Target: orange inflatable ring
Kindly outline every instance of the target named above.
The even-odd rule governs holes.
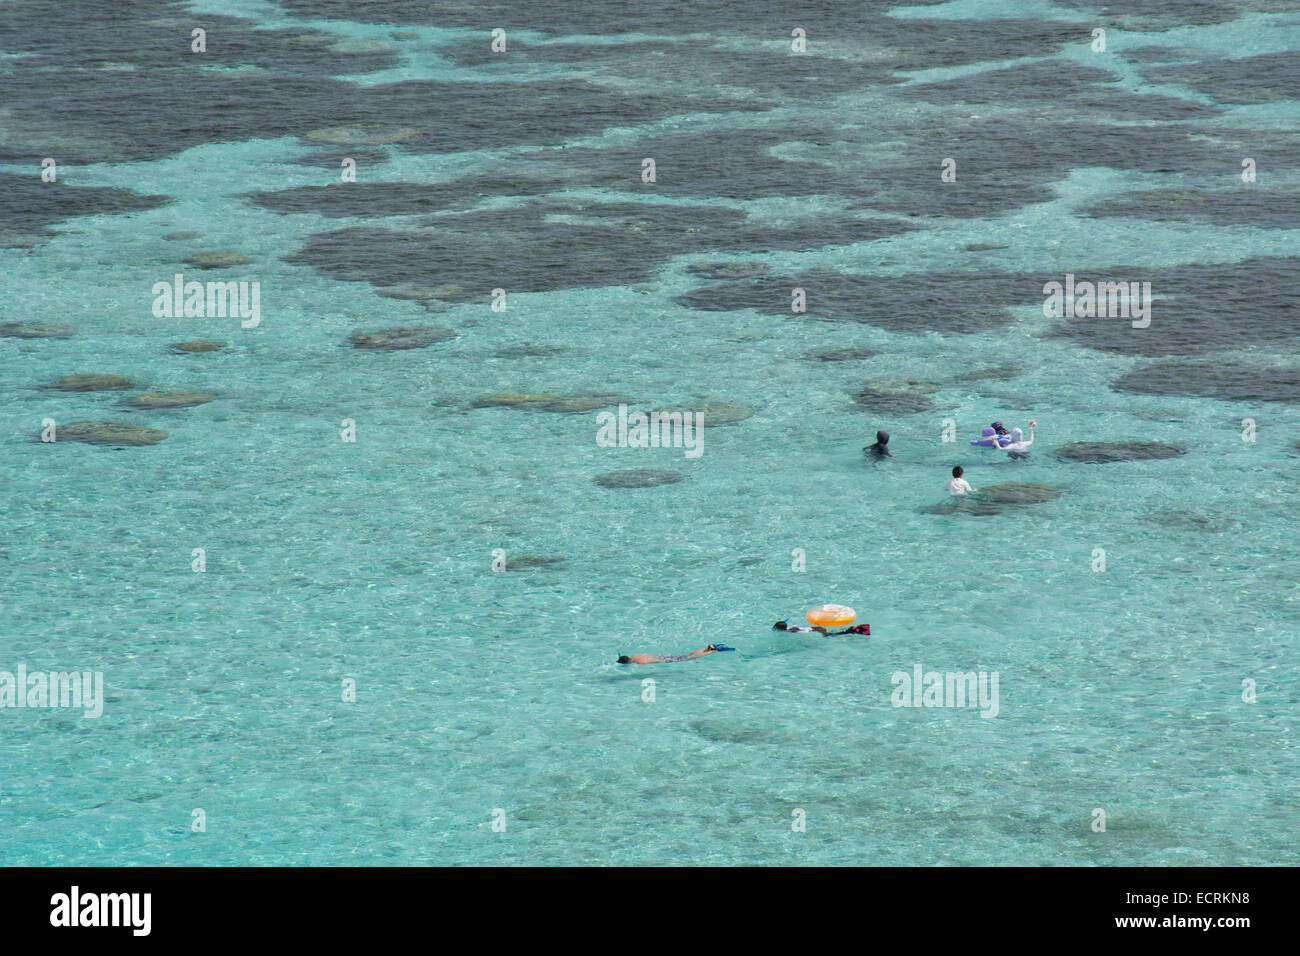
[[[856,619],[856,612],[850,607],[834,604],[826,604],[807,611],[806,618],[811,625],[826,627],[848,625]]]

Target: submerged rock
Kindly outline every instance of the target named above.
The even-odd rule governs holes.
[[[203,236],[202,232],[192,231],[181,231],[164,234],[160,238],[166,241],[180,241],[197,239]]]
[[[66,338],[75,335],[75,330],[72,326],[61,323],[45,323],[20,321],[0,324],[0,337],[35,338]]]
[[[690,728],[700,736],[714,743],[761,744],[784,744],[789,742],[786,735],[779,732],[756,726],[751,722],[739,720],[731,721],[705,718],[691,722]]]
[[[506,570],[525,570],[548,566],[564,562],[566,558],[559,556],[526,554],[514,558],[508,559],[506,563]]]
[[[918,507],[918,512],[925,514],[931,514],[948,516],[955,515],[991,515],[1002,514],[1007,509],[1007,505],[981,501],[971,496],[953,496],[944,501],[925,504]]]
[[[870,387],[888,391],[900,391],[927,394],[939,391],[942,387],[940,383],[924,380],[916,380],[901,378],[879,378],[871,380]]]
[[[1202,396],[1242,402],[1259,401],[1300,403],[1300,368],[1264,367],[1227,360],[1212,362],[1166,362],[1130,371],[1114,383],[1118,390],[1148,394]]]
[[[0,235],[0,248],[21,249],[33,249],[48,241],[49,236],[37,233],[24,233],[6,230],[1,230]]]
[[[568,351],[567,347],[524,343],[519,345],[500,348],[492,354],[497,358],[510,359],[553,356]]]
[[[1140,409],[1130,412],[1135,417],[1144,420],[1162,422],[1180,423],[1185,420],[1184,415],[1176,410],[1170,409],[1156,409],[1144,410]]]
[[[1059,498],[1062,494],[1061,490],[1050,485],[1033,482],[1006,482],[980,488],[977,494],[979,500],[1001,504],[1016,504],[1039,503]]]
[[[875,353],[871,349],[863,348],[842,348],[833,350],[809,354],[806,358],[827,362],[861,360],[873,357]]]
[[[1008,244],[984,242],[970,243],[965,246],[966,251],[988,251],[1005,249],[1009,248]]]
[[[471,407],[477,408],[496,407],[524,407],[545,404],[563,398],[559,393],[525,393],[505,392],[478,397],[471,403]]]
[[[964,372],[958,377],[958,381],[983,380],[1003,380],[1017,377],[1022,374],[1022,369],[1012,365],[997,365],[991,366],[977,367]]]
[[[463,294],[464,290],[461,286],[452,284],[444,284],[436,286],[425,286],[414,283],[402,283],[396,285],[380,287],[376,289],[379,294],[386,297],[405,300],[441,300]]]
[[[702,401],[704,402],[685,403],[665,406],[652,410],[659,413],[702,413],[704,426],[729,424],[745,420],[753,416],[756,411],[753,407],[737,403],[721,401]]]
[[[172,343],[169,347],[174,351],[181,353],[200,353],[216,351],[225,347],[228,343],[214,340],[199,339],[176,343]]]
[[[57,442],[68,441],[129,446],[140,446],[156,444],[168,437],[168,432],[161,430],[112,421],[77,421],[56,425],[54,436]]]
[[[472,401],[471,407],[478,408],[499,407],[522,408],[561,413],[576,413],[590,411],[618,404],[632,404],[636,399],[612,393],[601,393],[567,396],[557,393],[516,393],[508,392],[484,396]]]
[[[393,45],[382,41],[361,37],[344,37],[329,44],[326,49],[332,53],[370,55],[395,53],[396,49]]]
[[[122,404],[131,408],[144,409],[162,409],[191,407],[207,403],[213,400],[213,396],[207,393],[191,391],[181,392],[158,392],[146,393],[125,399]]]
[[[741,279],[765,275],[771,270],[765,262],[703,262],[690,265],[687,271],[713,279]]]
[[[1014,513],[1015,506],[1045,502],[1062,496],[1061,490],[1049,485],[1031,482],[1007,482],[979,488],[975,493],[963,496],[953,496],[944,502],[920,506],[918,510],[926,514],[987,516]]]
[[[932,409],[934,404],[929,395],[921,391],[884,389],[873,387],[868,387],[863,389],[854,396],[855,403],[867,410],[883,414],[914,414]]]
[[[625,404],[633,400],[626,396],[606,396],[593,395],[589,396],[562,396],[552,400],[539,403],[533,406],[541,410],[559,413],[578,413],[591,411],[617,404]]]
[[[317,31],[314,31],[297,35],[288,38],[288,42],[292,44],[306,46],[323,46],[335,42],[339,39],[336,35]]]
[[[682,473],[670,470],[640,468],[610,472],[600,475],[593,479],[596,484],[602,487],[623,489],[652,487],[679,482],[685,477]]]
[[[1066,445],[1057,450],[1058,457],[1072,461],[1091,463],[1107,463],[1111,462],[1165,459],[1180,456],[1186,453],[1187,449],[1168,443],[1145,441],[1129,441],[1116,443],[1098,442],[1075,442]]]
[[[455,336],[455,331],[446,328],[430,326],[408,326],[355,332],[347,340],[356,348],[375,350],[402,350],[423,347]]]
[[[110,374],[83,374],[66,376],[44,386],[51,389],[74,392],[85,392],[131,388],[136,386],[133,381],[123,376]]]
[[[334,145],[381,145],[408,140],[420,134],[418,129],[381,123],[363,123],[321,128],[307,133],[306,138],[313,141]]]
[[[238,253],[220,250],[197,252],[187,260],[191,264],[203,268],[224,268],[248,264],[250,260],[248,256]]]
[[[1176,830],[1172,821],[1164,809],[1152,810],[1140,808],[1116,807],[1109,804],[1106,809],[1105,825],[1107,834],[1115,834],[1118,839],[1135,840],[1148,844],[1173,846],[1184,845],[1184,839]],[[1095,823],[1092,813],[1076,817],[1073,825],[1083,833],[1090,833]]]
[[[1168,509],[1145,516],[1148,522],[1169,530],[1208,533],[1224,533],[1228,531],[1237,530],[1240,526],[1240,522],[1223,514],[1207,514],[1181,509]]]

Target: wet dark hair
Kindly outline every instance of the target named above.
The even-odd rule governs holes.
[[[627,664],[631,663],[631,659],[627,656],[620,656],[617,661],[617,663],[622,664]]]
[[[773,629],[780,630],[788,630],[788,624],[786,620],[782,620],[777,622],[773,625]]]
[[[953,477],[961,477],[963,473],[963,468],[959,465],[953,467],[952,472]]]
[[[881,445],[886,445],[889,441],[889,436],[888,432],[882,431],[877,431],[876,437],[877,439],[877,443]]]

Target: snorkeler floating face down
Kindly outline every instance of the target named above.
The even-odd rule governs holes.
[[[650,654],[620,655],[615,663],[622,664],[644,664],[674,662],[689,660],[715,653],[734,650],[736,649],[722,644],[710,644],[705,648],[699,649],[680,655],[660,655]]]
[[[784,619],[773,624],[773,629],[790,633],[804,633],[815,632],[825,636],[856,635],[871,636],[870,624],[855,624],[841,631],[829,631],[824,627],[819,625],[807,626],[792,626]]]

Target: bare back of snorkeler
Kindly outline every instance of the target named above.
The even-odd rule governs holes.
[[[773,625],[773,629],[789,633],[801,633],[816,632],[827,637],[829,633],[824,626],[816,625],[808,626],[790,625],[785,619],[777,622]]]
[[[840,631],[830,631],[819,625],[808,626],[790,626],[787,621],[783,620],[773,625],[773,629],[790,633],[799,633],[816,632],[824,636],[859,635],[870,636],[870,624],[857,624]]]
[[[715,653],[727,648],[710,643],[706,648],[694,650],[682,655],[670,655],[640,654],[619,656],[617,663],[621,664],[645,664],[671,662],[675,662],[693,659]]]

